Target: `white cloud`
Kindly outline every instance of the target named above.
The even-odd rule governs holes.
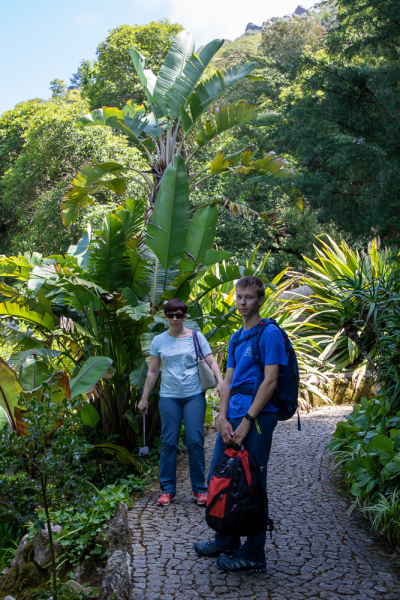
[[[272,17],[282,17],[293,12],[299,4],[308,8],[317,2],[293,0],[282,0],[278,3],[271,0],[173,0],[147,0],[156,9],[159,15],[164,14],[169,20],[180,23],[187,29],[191,30],[195,38],[196,48],[216,38],[234,39],[244,33],[246,27],[249,22],[261,26],[263,22]]]

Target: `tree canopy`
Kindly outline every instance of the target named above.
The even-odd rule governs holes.
[[[82,93],[88,100],[91,110],[104,106],[113,106],[122,108],[128,100],[132,100],[136,103],[142,103],[144,98],[140,83],[130,58],[129,49],[135,48],[148,59],[148,65],[157,75],[174,37],[183,27],[176,23],[171,23],[166,19],[139,26],[124,24],[110,30],[107,38],[98,45],[96,53],[97,58],[92,65],[89,61],[82,61],[78,71]]]

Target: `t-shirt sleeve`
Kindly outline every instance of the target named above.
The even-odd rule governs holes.
[[[200,342],[200,346],[203,354],[203,356],[208,356],[206,355],[212,354],[212,351],[209,343],[205,337],[201,332],[198,332],[198,338]]]
[[[287,355],[282,335],[280,331],[274,327],[270,326],[271,328],[269,332],[268,329],[261,339],[261,358],[265,357],[263,361],[264,366],[275,364],[284,366],[287,365]]]
[[[232,352],[233,348],[233,340],[232,342],[233,335],[230,339],[228,347],[228,351],[227,368],[235,368],[235,364],[234,359]]]
[[[155,336],[152,341],[151,343],[150,350],[150,354],[154,356],[159,357],[160,355],[158,348],[158,341],[157,341],[159,336]]]

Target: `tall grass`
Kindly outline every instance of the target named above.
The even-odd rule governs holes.
[[[7,567],[15,555],[19,544],[23,535],[23,528],[18,528],[6,522],[0,522],[0,572],[6,567]]]

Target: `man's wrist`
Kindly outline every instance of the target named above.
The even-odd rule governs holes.
[[[252,423],[253,422],[255,417],[254,417],[249,413],[248,413],[244,416],[244,420],[245,420],[250,423]]]

